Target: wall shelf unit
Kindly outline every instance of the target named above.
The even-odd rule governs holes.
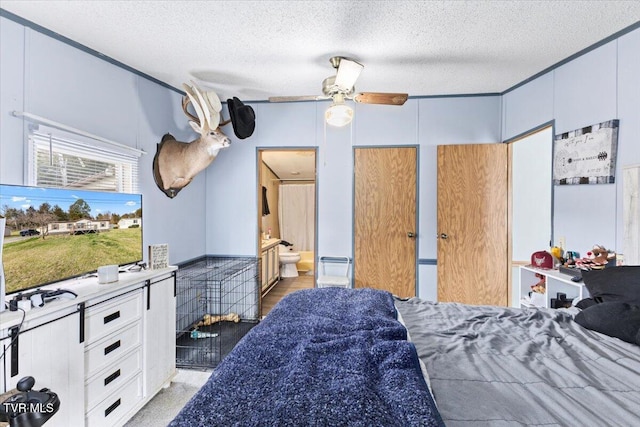
[[[576,298],[579,300],[589,297],[589,293],[583,282],[573,282],[570,276],[553,269],[541,269],[528,266],[521,266],[519,270],[519,306],[523,308],[526,307],[538,307],[551,308],[551,299],[556,297],[558,292],[566,294],[566,299],[572,299]],[[536,275],[540,275],[545,278],[546,286],[546,290],[542,297],[532,298],[529,295],[532,286],[540,282],[541,278]]]

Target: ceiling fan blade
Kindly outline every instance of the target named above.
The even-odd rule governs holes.
[[[370,104],[398,105],[403,105],[408,98],[408,94],[404,93],[381,93],[366,92],[355,95],[353,98],[356,102]]]
[[[309,101],[322,100],[329,99],[330,97],[319,95],[311,95],[307,96],[282,96],[270,97],[268,98],[269,102],[284,102],[305,101]]]
[[[350,59],[342,58],[339,63],[338,69],[335,80],[334,84],[343,90],[347,92],[351,90],[354,87],[355,83],[364,67],[363,65]]]

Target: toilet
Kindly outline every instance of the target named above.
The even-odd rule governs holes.
[[[282,278],[293,277],[297,277],[298,275],[296,264],[300,259],[300,253],[291,251],[287,246],[280,244],[279,247],[280,276]]]

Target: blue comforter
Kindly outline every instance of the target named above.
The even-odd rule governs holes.
[[[421,372],[415,348],[406,339],[406,329],[397,321],[392,295],[388,292],[369,289],[322,288],[298,291],[283,298],[265,318],[245,336],[214,371],[205,385],[193,397],[169,425],[173,427],[220,426],[439,426],[443,424]]]

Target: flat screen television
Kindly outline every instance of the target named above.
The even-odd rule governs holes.
[[[143,258],[142,229],[142,195],[69,189],[34,187],[0,184],[0,214],[6,221],[3,240],[2,261],[4,268],[6,294],[16,293],[47,284],[96,272],[98,267],[104,265],[115,265],[123,266],[140,262]]]

